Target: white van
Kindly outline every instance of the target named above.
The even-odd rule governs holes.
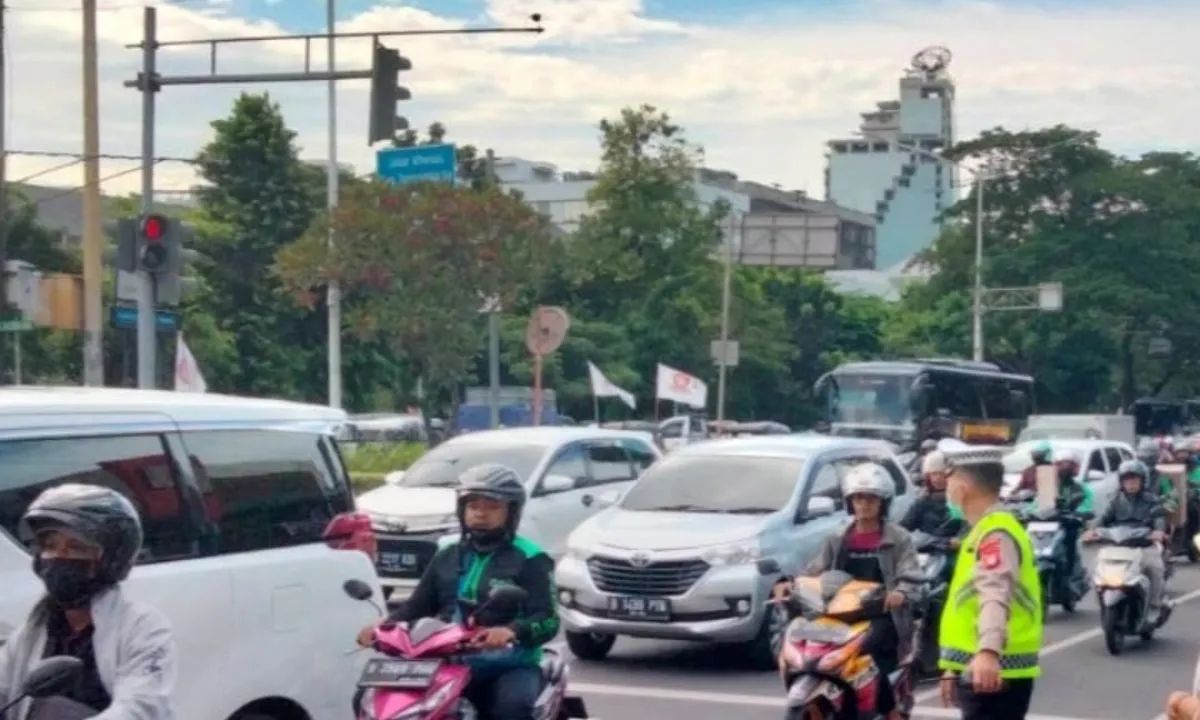
[[[141,513],[146,542],[125,588],[132,597],[161,609],[172,622],[180,654],[177,717],[210,720],[313,720],[347,715],[365,654],[346,656],[358,630],[376,618],[370,607],[344,596],[341,584],[351,578],[369,580],[379,591],[371,555],[375,544],[366,518],[355,514],[350,484],[332,435],[345,414],[328,408],[276,401],[140,390],[30,387],[0,390],[0,588],[0,641],[21,624],[44,589],[32,571],[28,549],[18,540],[17,525],[28,504],[47,487],[71,481],[104,485],[126,494]]]

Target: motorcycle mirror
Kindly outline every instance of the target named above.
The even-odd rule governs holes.
[[[33,698],[42,698],[59,694],[67,689],[83,671],[84,665],[83,661],[77,658],[69,656],[52,656],[38,662],[21,685],[21,694]]]
[[[373,595],[373,589],[366,583],[357,579],[349,579],[343,585],[343,589],[346,594],[353,599],[360,601],[365,601],[370,599]]]

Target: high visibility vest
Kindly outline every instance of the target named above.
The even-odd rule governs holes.
[[[1043,638],[1043,612],[1040,580],[1034,560],[1034,551],[1026,530],[1012,514],[1001,510],[986,514],[966,537],[961,545],[940,623],[939,642],[941,648],[939,667],[944,670],[963,671],[978,650],[977,619],[980,611],[978,593],[973,584],[979,542],[995,529],[1007,532],[1017,544],[1020,556],[1020,565],[1009,606],[1006,643],[1000,658],[1001,677],[1011,679],[1034,678],[1040,675],[1039,656]]]

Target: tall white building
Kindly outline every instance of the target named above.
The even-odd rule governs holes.
[[[931,246],[940,231],[939,214],[956,202],[957,171],[953,165],[932,157],[954,142],[954,84],[946,69],[951,55],[945,48],[929,48],[917,54],[899,85],[899,99],[880,102],[874,110],[862,114],[862,122],[854,138],[829,140],[826,173],[826,194],[829,201],[876,217],[876,267],[882,271],[907,262],[913,255]]]

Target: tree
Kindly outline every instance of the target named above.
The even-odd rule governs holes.
[[[229,117],[214,122],[215,137],[197,156],[198,169],[207,183],[199,192],[200,208],[195,219],[199,237],[199,269],[203,284],[193,306],[210,319],[190,323],[187,330],[203,339],[195,349],[213,389],[260,395],[282,395],[315,400],[324,396],[325,366],[324,360],[325,324],[322,316],[291,302],[270,270],[279,249],[296,240],[307,229],[324,198],[315,194],[312,172],[299,161],[294,132],[286,127],[278,106],[267,95],[243,95],[237,99]]]
[[[551,240],[546,221],[517,198],[492,187],[481,191],[447,184],[423,183],[401,186],[376,181],[353,189],[343,197],[335,214],[314,224],[307,234],[278,253],[276,274],[302,306],[314,307],[318,299],[316,290],[335,279],[344,290],[345,322],[359,338],[382,340],[392,352],[406,359],[412,371],[436,389],[451,388],[466,378],[471,362],[480,347],[479,312],[485,297],[497,296],[508,307],[521,286],[536,277],[548,256]],[[326,241],[330,221],[339,240],[333,248]]]

